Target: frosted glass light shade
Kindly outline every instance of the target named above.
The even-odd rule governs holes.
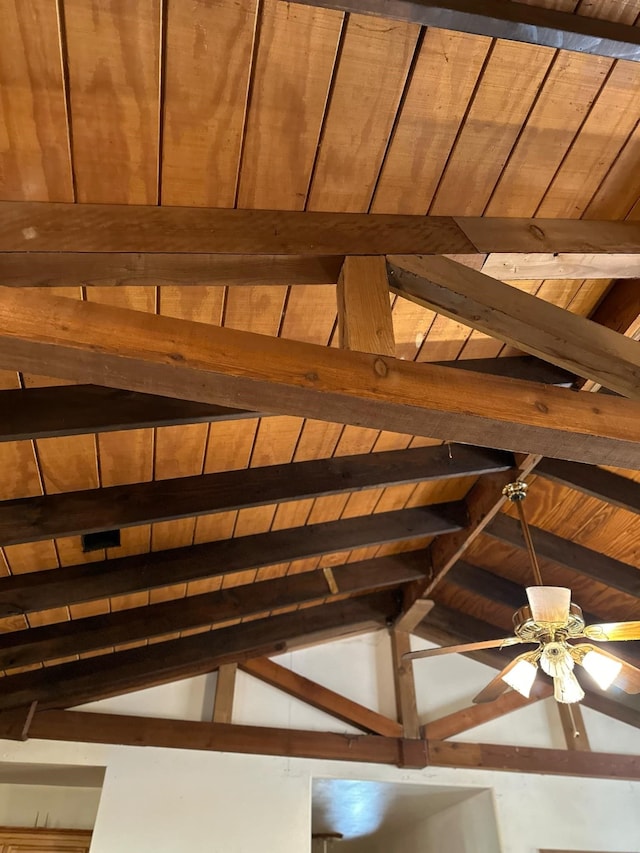
[[[622,663],[612,659],[592,650],[587,653],[582,660],[582,664],[603,691],[609,688],[619,674],[622,668]]]
[[[553,679],[554,683],[554,696],[557,702],[568,704],[580,702],[584,697],[584,693],[573,672],[567,672],[562,675]]]
[[[529,699],[531,689],[535,679],[537,671],[537,667],[526,659],[522,659],[509,672],[502,676],[502,680],[519,693]]]

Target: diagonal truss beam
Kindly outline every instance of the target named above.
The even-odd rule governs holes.
[[[389,257],[388,264],[392,291],[420,305],[436,311],[505,342],[631,398],[640,399],[640,353],[635,342],[621,334],[570,312],[444,257]]]
[[[164,397],[90,385],[68,385],[5,390],[0,390],[0,442],[135,429],[196,423],[209,423],[253,417],[264,417],[266,413],[260,413],[209,404],[196,403]],[[484,358],[437,362],[441,366],[571,388],[575,378],[572,374],[531,356],[514,356],[506,358]]]
[[[603,398],[596,408],[588,397],[564,389],[497,378],[355,352],[350,352],[52,296],[31,290],[0,288],[0,366],[179,398],[367,426],[375,428],[610,465],[640,465],[640,442],[637,427],[640,405],[634,401]]]
[[[509,0],[455,0],[294,0],[298,3],[352,13],[369,15],[411,23],[554,48],[640,62],[640,36],[634,27],[614,22],[576,15],[554,9],[525,5]]]

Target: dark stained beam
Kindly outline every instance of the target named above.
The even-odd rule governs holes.
[[[166,520],[234,510],[376,487],[445,479],[510,469],[512,462],[510,454],[463,446],[450,451],[447,446],[430,446],[253,468],[104,488],[46,495],[0,502],[0,546],[122,528]]]
[[[375,763],[402,766],[404,757],[402,738],[373,735],[357,735],[216,723],[169,720],[68,711],[45,711],[37,714],[31,732],[32,737],[48,740],[55,740],[203,750],[260,755],[266,755]],[[426,763],[426,743],[420,742],[422,748],[414,766],[423,768]]]
[[[461,0],[295,0],[297,3],[359,14],[366,14],[378,17],[513,41],[545,46],[554,48],[640,62],[640,36],[634,27],[614,22],[576,15],[556,10],[520,4],[511,0]]]
[[[537,774],[635,780],[640,779],[640,756],[504,746],[487,744],[454,743],[445,741],[411,741],[375,735],[354,736],[332,733],[160,719],[81,712],[49,710],[36,713],[31,728],[31,737],[48,740],[186,749],[376,763],[420,768],[426,766],[477,768]]]
[[[631,479],[594,466],[583,465],[559,460],[545,459],[537,465],[536,472],[546,479],[550,480],[631,512],[640,513],[640,484]]]
[[[89,652],[120,644],[158,637],[173,632],[195,629],[268,613],[281,607],[297,605],[325,599],[328,591],[322,570],[294,575],[125,610],[7,633],[0,634],[0,667],[6,669]],[[332,571],[340,594],[354,594],[379,589],[395,587],[423,576],[425,565],[424,551],[416,551],[334,567]]]
[[[0,283],[6,286],[33,286],[44,287],[67,286],[74,284],[86,286],[203,285],[311,285],[336,284],[344,260],[343,256],[317,257],[190,254],[184,253],[99,253],[69,251],[65,252],[0,253]]]
[[[69,385],[37,388],[15,389],[0,391],[0,442],[144,428],[192,423],[206,423],[254,417],[259,413],[209,404],[192,402],[92,385]],[[517,356],[504,358],[464,359],[437,363],[441,366],[571,388],[575,377],[570,373],[531,356]]]
[[[640,223],[632,221],[621,222],[560,219],[536,219],[461,217],[279,211],[5,201],[0,203],[0,252],[162,253],[321,256],[400,254],[442,254],[465,255],[500,253],[640,254]]]
[[[178,400],[166,397],[92,385],[68,385],[37,388],[15,389],[0,391],[0,442],[135,429],[196,423],[210,423],[258,416],[258,413],[209,404]]]
[[[449,504],[437,506],[407,509],[282,530],[140,555],[122,557],[100,562],[61,567],[55,570],[16,574],[10,577],[0,578],[0,617],[65,606],[72,603],[97,599],[196,580],[220,576],[304,558],[339,552],[370,545],[379,545],[446,533],[459,528],[463,520],[452,521],[452,513],[462,515],[461,506]]]
[[[22,707],[17,707],[0,713],[0,738],[4,739],[20,741],[26,741],[29,736],[29,731],[38,703],[34,701]]]
[[[397,597],[388,592],[303,609],[292,613],[260,619],[183,638],[156,643],[152,645],[47,667],[4,677],[0,700],[0,710],[24,706],[37,700],[41,709],[69,707],[209,672],[223,664],[238,662],[247,658],[284,652],[301,644],[309,644],[378,628],[384,625],[397,612]]]
[[[397,722],[367,708],[301,675],[266,658],[245,661],[239,665],[243,671],[264,682],[330,715],[366,732],[391,737],[403,737],[402,726]]]
[[[443,741],[428,742],[428,761],[430,766],[453,767],[551,775],[565,775],[592,778],[621,779],[640,779],[640,756],[576,751],[557,749],[548,749]]]
[[[551,303],[443,257],[409,257],[388,258],[391,288],[397,294],[463,323],[527,352],[630,398],[640,399],[640,355],[636,342],[604,326],[574,314]]]
[[[0,366],[99,384],[236,407],[359,425],[405,433],[601,464],[640,466],[640,441],[636,424],[640,418],[640,402],[603,397],[595,407],[587,395],[558,388],[471,373],[364,353],[352,352],[54,296],[32,288],[0,288]]]
[[[536,527],[531,527],[531,532],[536,551],[540,558],[554,562],[579,574],[631,596],[640,598],[640,574],[636,568],[595,551]],[[484,532],[488,536],[513,547],[526,548],[520,525],[517,520],[500,513]]]

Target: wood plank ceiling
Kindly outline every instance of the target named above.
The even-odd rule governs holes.
[[[640,220],[640,64],[269,0],[59,0],[0,0],[0,200],[257,208],[278,210]],[[0,442],[0,499],[7,500],[435,445],[434,440],[284,415],[191,423]],[[0,570],[8,576],[148,553],[463,500],[477,478],[472,474],[297,499],[175,517],[178,513],[121,529],[121,545],[84,554],[78,534],[5,544],[0,550]],[[334,284],[256,286],[152,285],[96,286],[58,278],[51,291],[64,296],[328,346],[339,346]],[[308,556],[146,588],[12,613],[0,620],[1,631],[16,632],[286,577],[426,547],[432,536],[407,534],[398,541],[330,551],[319,546]],[[625,564],[630,577],[640,566],[639,507],[623,508],[539,475],[533,479],[528,512],[533,525]],[[508,630],[513,608],[498,594],[500,578],[521,584],[530,580],[523,550],[482,534],[466,554],[465,561],[489,574],[454,571],[433,592],[439,606]],[[425,361],[507,357],[516,352],[493,338],[397,296],[390,297],[398,358]],[[603,620],[638,617],[638,596],[593,579],[556,559],[541,559],[546,582],[571,585],[582,608]],[[512,285],[582,316],[591,316],[611,286],[611,280],[555,280],[515,281]],[[640,0],[553,0],[529,3],[634,25],[640,16]],[[46,665],[158,641],[115,634],[104,646],[62,652]],[[27,389],[64,384],[58,379],[0,370],[0,389]],[[253,606],[244,621],[282,609],[265,593],[263,608]],[[158,635],[166,640],[206,629],[198,621]],[[328,572],[322,597],[338,602],[334,576]],[[240,620],[229,610],[222,621],[225,628]],[[38,659],[9,672],[43,666]],[[284,599],[284,611],[306,606]],[[616,472],[637,482],[637,470]]]

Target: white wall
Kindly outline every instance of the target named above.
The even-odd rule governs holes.
[[[75,829],[92,829],[96,818],[100,797],[100,788],[94,788],[4,783],[0,785],[0,826],[64,828]]]
[[[503,853],[533,853],[540,848],[640,852],[640,783],[431,768],[419,771],[369,765],[155,749],[29,741],[25,743],[0,742],[0,761],[11,762],[103,766],[107,768],[91,853],[176,853],[183,850],[189,853],[303,853],[310,850],[311,790],[313,777],[372,780],[427,786],[455,786],[492,790]],[[390,683],[390,660],[386,635],[381,633],[282,656],[281,662],[388,714],[394,697]],[[448,659],[446,671],[434,674],[431,661],[416,669],[420,709],[424,719],[468,704],[472,694],[494,674],[491,670],[455,657]],[[465,734],[468,739],[558,746],[558,718],[543,702]],[[299,727],[327,727],[327,717],[262,689],[247,677],[238,696],[237,720],[275,726],[293,720]],[[640,733],[633,728],[587,713],[598,743],[604,741],[621,751],[640,753]],[[203,717],[204,692],[186,681],[165,689],[168,709],[187,709],[192,719]],[[128,698],[127,705],[150,705],[149,690]],[[346,725],[332,721],[334,731],[346,731]],[[116,700],[99,704],[111,711]],[[163,713],[155,693],[155,713]]]

